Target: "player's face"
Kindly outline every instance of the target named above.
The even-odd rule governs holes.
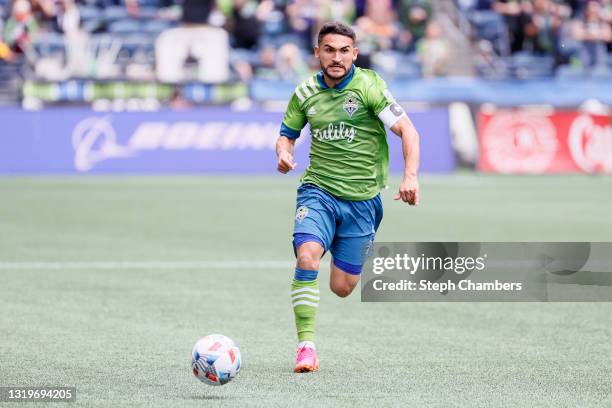
[[[318,47],[315,47],[315,56],[320,60],[320,64],[323,71],[329,78],[335,79],[339,79],[346,75],[350,69],[358,54],[358,48],[355,47],[352,39],[343,35],[335,34],[328,34],[322,38],[322,40]]]

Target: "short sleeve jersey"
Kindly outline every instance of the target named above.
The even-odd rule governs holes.
[[[388,172],[388,149],[385,126],[392,126],[404,113],[388,91],[385,83],[375,71],[353,67],[343,80],[333,88],[329,88],[324,81],[321,71],[297,86],[289,102],[281,127],[281,135],[294,139],[298,138],[303,127],[308,123],[310,127],[311,141],[310,164],[301,178],[302,183],[311,183],[327,191],[337,197],[348,200],[366,200],[376,196],[386,184]]]

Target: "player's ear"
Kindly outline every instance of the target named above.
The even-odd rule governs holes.
[[[359,49],[360,48],[354,47],[353,50],[353,61],[356,61],[357,57],[358,57]]]
[[[317,58],[319,58],[320,53],[320,49],[319,46],[315,46],[314,49],[314,56]]]

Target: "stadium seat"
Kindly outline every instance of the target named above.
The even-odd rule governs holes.
[[[553,76],[554,59],[550,56],[541,56],[526,52],[515,53],[511,58],[511,64],[513,77],[520,79],[525,79],[544,78]]]
[[[152,58],[154,57],[154,45],[155,39],[149,35],[142,33],[138,34],[132,34],[128,36],[121,38],[122,42],[122,46],[121,47],[122,51],[127,52],[129,57],[148,55]]]
[[[372,58],[373,65],[373,69],[380,73],[386,80],[402,80],[419,78],[421,74],[420,65],[416,54],[405,54],[397,52],[387,52],[383,53],[379,53]]]
[[[129,18],[129,17],[125,8],[125,7],[115,6],[109,7],[104,8],[102,13],[104,19],[107,24],[110,24],[115,21]]]
[[[477,37],[489,41],[498,55],[504,56],[509,54],[508,45],[508,36],[505,22],[500,14],[492,11],[482,11],[474,10],[468,14],[469,21],[474,25]]]
[[[605,65],[601,65],[603,66],[597,66],[592,68],[590,72],[591,76],[593,79],[604,80],[608,80],[612,79],[612,69]]]
[[[584,78],[586,74],[582,67],[577,67],[569,65],[565,65],[558,67],[555,74],[558,79],[563,80],[568,80],[570,81]]]
[[[19,81],[19,72],[22,64],[7,63],[0,59],[0,105],[14,105],[19,99],[20,94]]]
[[[477,73],[482,77],[488,79],[506,79],[511,77],[511,67],[507,59],[500,58],[496,58],[489,63],[491,64],[484,63],[478,64],[476,68]]]
[[[155,37],[165,30],[172,28],[175,25],[171,22],[162,20],[151,20],[142,23],[141,28],[142,32]]]
[[[147,20],[155,19],[157,17],[158,9],[159,8],[153,7],[144,7],[140,6],[138,14],[137,17],[138,19]]]
[[[101,9],[93,6],[84,5],[79,7],[80,16],[81,24],[83,30],[89,33],[97,32],[101,30],[105,27],[103,14]]]
[[[480,76],[489,79],[530,79],[549,78],[554,75],[554,59],[550,56],[545,56],[535,55],[529,52],[517,53],[510,57],[500,57],[496,58],[489,64],[479,64],[476,69]]]
[[[33,43],[34,49],[38,56],[43,57],[54,55],[65,52],[64,38],[60,33],[49,32],[42,35],[37,36]]]
[[[93,19],[97,19],[101,17],[102,11],[96,7],[92,6],[83,5],[79,7],[79,13],[81,22],[86,21]]]
[[[139,21],[132,19],[127,18],[112,22],[108,27],[108,32],[114,34],[121,35],[138,33],[142,31],[142,26]]]

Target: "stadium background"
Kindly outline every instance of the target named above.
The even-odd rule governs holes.
[[[299,80],[318,68],[309,48],[321,22],[334,18],[355,26],[362,55],[357,64],[379,71],[422,135],[422,206],[410,209],[392,200],[402,162],[398,139],[390,135],[392,179],[383,194],[386,216],[377,238],[382,241],[612,241],[612,178],[612,136],[609,106],[612,102],[610,1],[360,0],[232,1],[88,1],[0,0],[2,43],[0,47],[0,249],[1,360],[0,385],[76,385],[77,400],[87,405],[180,406],[223,404],[283,406],[311,402],[327,405],[403,404],[442,406],[610,406],[610,307],[606,304],[360,304],[358,294],[342,300],[323,293],[318,332],[323,371],[315,376],[294,376],[291,372],[294,342],[288,289],[292,259],[289,241],[297,176],[275,175],[274,144],[286,102]],[[188,354],[197,337],[215,331],[235,338],[243,351],[244,369],[234,383],[216,390],[202,385],[189,376]],[[295,151],[300,172],[307,166],[308,138],[305,133]]]

